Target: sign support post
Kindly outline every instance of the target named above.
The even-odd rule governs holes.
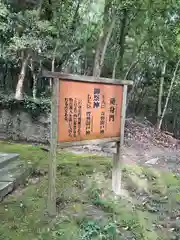
[[[51,121],[50,144],[49,161],[48,180],[48,194],[47,207],[48,215],[51,216],[56,216],[56,161],[57,141],[57,131],[58,111],[58,103],[59,83],[59,79],[53,78],[52,79],[52,92],[51,111]]]
[[[113,160],[112,179],[112,189],[116,195],[120,195],[122,190],[121,181],[122,183],[122,167],[123,159],[122,161],[123,155],[124,136],[125,121],[126,109],[127,90],[127,85],[124,85],[123,88],[123,95],[122,106],[121,115],[120,134],[120,142],[117,142],[116,145],[117,152],[113,155]]]
[[[61,148],[76,146],[81,146],[89,144],[116,142],[117,146],[117,151],[113,158],[112,183],[112,189],[116,195],[120,195],[122,190],[121,186],[122,170],[122,163],[124,139],[125,118],[126,110],[127,86],[133,84],[132,81],[103,78],[96,78],[87,76],[83,76],[50,72],[46,72],[42,75],[53,79],[52,90],[51,113],[51,125],[50,148],[49,164],[48,183],[48,191],[47,208],[49,216],[56,216],[56,155],[57,145]]]

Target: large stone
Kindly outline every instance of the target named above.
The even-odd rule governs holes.
[[[23,164],[22,164],[18,161],[17,161],[9,163],[7,166],[3,167],[5,168],[0,169],[0,182],[15,182],[17,178],[20,178],[18,177],[22,176],[26,169],[24,168]]]
[[[0,182],[0,201],[2,201],[5,196],[9,193],[12,192],[13,188],[13,182]]]
[[[14,188],[20,184],[24,183],[26,179],[29,175],[32,170],[32,165],[30,164],[27,165],[29,166],[25,166],[19,159],[19,154],[0,153],[0,201],[9,193],[13,191]]]
[[[12,154],[6,153],[0,153],[0,168],[2,168],[9,164],[11,162],[15,160],[19,157],[19,154],[15,154],[11,153]]]
[[[9,139],[25,141],[43,143],[47,143],[50,135],[50,116],[45,114],[41,114],[37,117],[35,118],[30,114],[26,112],[20,111],[11,112],[7,110],[0,110],[0,138],[3,139]]]

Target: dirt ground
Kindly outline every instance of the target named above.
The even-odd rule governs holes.
[[[158,131],[147,121],[141,122],[137,121],[133,119],[126,119],[125,136],[125,144],[123,152],[123,162],[129,164],[137,163],[142,164],[150,165],[158,168],[165,171],[172,171],[176,174],[180,174],[180,141],[174,138],[171,133]],[[99,155],[107,156],[111,156],[115,153],[116,149],[115,147],[115,143],[108,143],[110,144],[98,145],[89,145],[82,147],[75,147],[71,149],[72,152],[77,154],[80,153],[89,153]]]

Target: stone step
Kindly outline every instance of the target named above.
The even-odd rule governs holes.
[[[32,167],[30,164],[28,167],[23,165],[21,161],[17,159],[16,161],[12,162],[11,162],[6,166],[4,168],[0,169],[0,201],[2,201],[5,196],[9,193],[13,191],[19,184],[23,184],[30,173],[32,169]]]
[[[14,161],[19,158],[19,154],[11,153],[4,153],[0,152],[0,169],[1,169],[9,164],[9,163]]]
[[[0,182],[0,203],[2,201],[7,194],[12,192],[14,188],[14,186],[13,182]]]
[[[4,167],[5,168],[0,169],[0,182],[14,181],[19,174],[20,173],[23,171],[24,167],[22,163],[21,164],[20,160],[16,160],[16,161],[10,163]]]

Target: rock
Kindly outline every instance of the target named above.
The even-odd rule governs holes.
[[[0,110],[0,137],[4,139],[11,139],[21,141],[34,142],[43,143],[47,143],[48,140],[50,135],[50,123],[49,116],[41,114],[40,116],[35,119],[33,119],[31,115],[29,113],[21,111],[22,112],[15,112],[11,113],[10,111],[6,110]]]
[[[108,143],[100,145],[103,147],[101,148],[107,148],[111,149],[112,148],[116,148],[116,142],[110,142]]]
[[[153,164],[152,165],[157,163],[158,159],[158,157],[154,158],[153,158],[145,162],[147,164],[151,164],[149,165]]]

